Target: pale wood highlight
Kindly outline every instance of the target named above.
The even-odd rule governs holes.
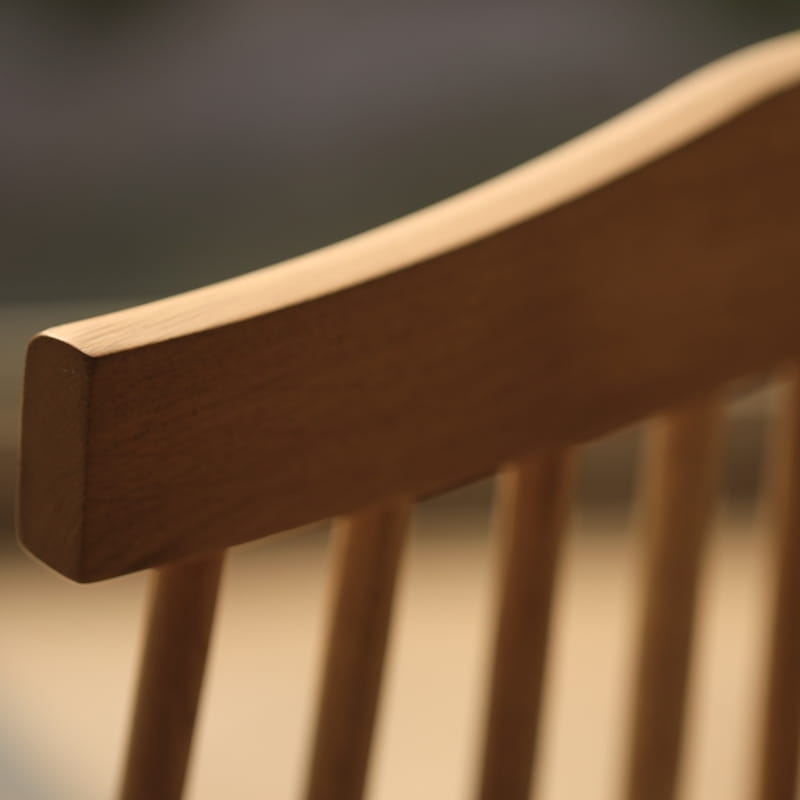
[[[543,680],[545,669],[551,604],[561,536],[567,517],[571,484],[571,454],[562,448],[540,452],[520,460],[505,468],[498,477],[497,523],[501,546],[499,585],[500,602],[495,640],[482,768],[478,797],[482,800],[526,800],[529,796],[539,723]]]
[[[770,500],[777,532],[774,550],[775,589],[761,745],[756,796],[760,800],[795,800],[798,774],[798,747],[800,743],[800,381],[795,367],[785,397],[785,406],[776,421],[772,445]]]
[[[410,505],[408,499],[396,498],[361,510],[338,522],[334,533],[337,558],[331,619],[317,717],[315,737],[305,800],[358,800],[363,793],[378,702],[396,578],[407,533]]]
[[[675,795],[679,766],[698,582],[713,503],[719,457],[721,406],[719,397],[709,397],[671,411],[652,423],[645,473],[644,520],[647,537],[647,561],[644,577],[645,603],[642,625],[635,702],[632,721],[627,788],[627,800],[672,800]]]
[[[712,92],[695,93],[692,80],[634,115],[640,148],[635,164],[626,161],[630,122],[606,125],[589,140],[606,142],[587,162],[585,142],[544,158],[522,179],[489,183],[454,201],[376,233],[248,278],[138,310],[52,330],[34,340],[29,350],[23,418],[19,515],[21,540],[34,554],[74,580],[96,580],[214,550],[365,507],[397,492],[420,498],[487,473],[525,451],[592,438],[721,384],[796,356],[799,346],[800,240],[796,234],[800,141],[799,89],[778,92],[800,67],[800,37],[780,43],[781,81],[767,80],[730,114],[704,118]],[[698,113],[706,121],[663,149],[647,150],[650,132]],[[607,156],[618,165],[601,180],[575,178]],[[552,188],[563,180],[573,187],[553,205]],[[728,93],[748,84],[737,65]],[[743,71],[764,75],[760,56]],[[548,195],[545,204],[529,203],[528,191]],[[488,230],[478,223],[485,212],[494,220]],[[724,64],[712,74],[731,76]]]
[[[203,679],[224,555],[217,553],[175,563],[161,568],[155,573],[146,641],[140,674],[124,778],[119,800],[178,800],[182,795]]]
[[[407,216],[335,244],[276,265],[209,286],[127,310],[53,328],[49,333],[96,357],[196,334],[296,305],[371,281],[470,245],[594,191],[678,149],[800,82],[800,32],[793,32],[748,47],[706,65],[608,121],[545,154],[481,184]]]

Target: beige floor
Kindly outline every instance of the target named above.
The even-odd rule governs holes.
[[[141,576],[77,588],[31,563],[10,559],[0,569],[0,705],[5,758],[28,788],[3,788],[2,800],[99,800],[111,797],[122,746],[140,627],[144,583]],[[311,532],[235,550],[227,574],[189,796],[191,800],[298,798],[308,732],[325,594],[326,553],[323,534]],[[488,513],[455,513],[430,506],[419,512],[401,583],[385,694],[368,794],[378,800],[467,798],[474,777],[481,688],[485,666],[492,559],[490,540],[476,532],[486,528]],[[559,588],[538,792],[542,800],[612,800],[618,792],[636,592],[636,541],[623,534],[626,521],[594,517],[577,521],[567,543]],[[683,797],[696,800],[744,798],[752,765],[748,756],[759,670],[759,632],[763,629],[765,570],[764,547],[747,520],[738,519],[717,527],[705,588],[690,737],[692,755],[686,763]]]

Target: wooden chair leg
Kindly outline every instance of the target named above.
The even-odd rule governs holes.
[[[182,794],[205,667],[224,555],[218,553],[174,563],[155,571],[147,635],[140,675],[126,765],[120,800],[178,800]]]

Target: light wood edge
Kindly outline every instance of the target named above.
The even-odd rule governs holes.
[[[548,153],[502,175],[423,210],[341,242],[261,270],[169,298],[92,319],[51,328],[44,335],[66,342],[91,357],[98,357],[212,329],[312,300],[386,275],[474,242],[553,208],[608,183],[702,135],[763,100],[800,81],[800,32],[793,32],[741,50],[699,70],[625,112]]]

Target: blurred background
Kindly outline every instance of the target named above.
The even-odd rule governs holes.
[[[77,590],[18,556],[12,535],[20,385],[25,342],[37,329],[206,284],[324,245],[434,202],[535,156],[611,116],[703,64],[736,48],[800,27],[800,4],[792,0],[545,0],[541,2],[436,0],[395,3],[227,0],[22,0],[0,6],[0,242],[0,544],[3,556],[0,685],[0,798],[106,798],[117,764],[137,642],[142,577]],[[491,546],[487,534],[491,485],[481,483],[426,505],[418,514],[396,636],[416,642],[417,661],[399,667],[387,702],[403,710],[405,699],[427,691],[441,703],[439,716],[383,732],[374,782],[376,797],[427,796],[462,797],[469,774],[472,716],[479,675]],[[263,651],[246,651],[253,630],[230,623],[232,659],[213,667],[223,700],[209,707],[219,716],[200,744],[221,767],[200,767],[194,797],[254,797],[292,787],[292,770],[301,768],[307,689],[313,667],[326,534],[313,532],[242,549],[234,557],[227,603],[264,634]],[[595,632],[622,643],[629,536],[626,515],[639,441],[633,430],[591,446],[583,459],[571,563],[561,612],[574,621],[575,641],[557,650],[566,669],[586,658],[586,610],[620,606]],[[761,546],[751,517],[768,405],[757,391],[736,403],[729,418],[721,524],[731,566],[721,584],[736,587]],[[570,720],[619,695],[584,681],[585,697],[553,719],[555,743],[541,791],[562,797],[612,797],[612,767],[583,770],[590,792],[564,758],[581,734]],[[722,749],[687,783],[689,795],[708,797],[709,782],[728,773],[729,788],[713,796],[737,797],[736,749]],[[608,645],[608,673],[620,688],[625,647]],[[420,629],[412,610],[440,621],[453,640]],[[284,754],[270,784],[262,771],[268,744]],[[233,699],[267,683],[274,684],[259,704]],[[253,741],[231,762],[229,740],[235,736]],[[758,607],[737,596],[720,603],[720,609]],[[281,624],[271,610],[288,605],[298,615]],[[447,679],[454,663],[469,663],[458,680]],[[583,594],[591,587],[607,587],[591,600]],[[716,697],[715,714],[729,702]]]

